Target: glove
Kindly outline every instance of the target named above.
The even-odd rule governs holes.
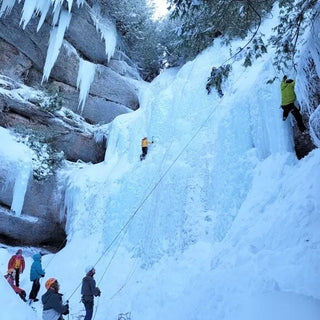
[[[97,287],[98,291],[97,296],[100,296],[101,294],[101,290],[98,288]]]
[[[286,81],[287,79],[287,75],[284,75],[283,77],[283,81]]]
[[[66,306],[67,308],[66,311],[62,314],[65,315],[69,314],[69,304],[67,302]]]
[[[41,277],[44,277],[46,275],[41,275]]]
[[[155,141],[152,141],[152,145],[154,142]]]

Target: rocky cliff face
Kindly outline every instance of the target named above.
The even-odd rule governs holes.
[[[64,159],[74,162],[80,161],[96,163],[103,161],[106,147],[106,139],[96,141],[92,124],[105,124],[110,122],[118,115],[136,110],[139,106],[136,86],[133,84],[141,79],[134,65],[123,52],[116,50],[112,58],[107,57],[105,45],[95,25],[87,5],[78,8],[75,4],[72,9],[72,18],[48,81],[42,84],[43,70],[47,54],[52,23],[52,16],[48,14],[41,28],[37,31],[40,16],[35,15],[23,29],[20,23],[23,5],[17,1],[11,11],[0,18],[0,126],[15,132],[22,130],[39,134],[55,151],[64,153]],[[59,186],[55,175],[42,179],[30,178],[21,217],[17,217],[9,210],[12,201],[13,185],[0,163],[0,184],[7,186],[0,189],[0,240],[10,243],[32,245],[52,245],[57,247],[65,237],[64,227],[66,222],[63,210],[63,186]],[[96,65],[96,71],[84,107],[79,109],[79,91],[77,87],[78,70],[81,58]],[[25,96],[18,90],[35,88],[49,96],[56,95],[64,111],[60,111],[41,108],[43,97]],[[75,121],[73,114],[83,115]]]

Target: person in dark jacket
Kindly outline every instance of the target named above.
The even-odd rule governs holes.
[[[41,299],[43,304],[43,320],[63,320],[62,315],[66,315],[69,314],[69,307],[68,302],[65,304],[62,303],[62,295],[59,291],[59,284],[56,278],[51,278],[46,281],[45,285],[47,292],[43,295]]]
[[[38,253],[33,256],[34,261],[31,267],[30,274],[30,279],[33,283],[32,288],[29,295],[29,303],[35,302],[39,300],[38,298],[37,300],[37,295],[40,289],[40,278],[45,276],[45,272],[42,268],[41,259],[41,255],[42,254]]]
[[[86,313],[84,320],[92,320],[94,301],[94,296],[100,296],[101,292],[99,288],[97,286],[96,288],[96,283],[94,279],[95,270],[93,266],[89,266],[85,269],[86,275],[82,281],[82,286],[81,291],[82,297],[81,301],[82,301],[85,307]]]
[[[302,116],[297,108],[294,104],[294,103],[296,99],[296,95],[294,89],[295,85],[295,81],[291,79],[287,79],[287,76],[285,75],[282,80],[281,85],[281,107],[283,110],[283,121],[285,121],[291,111],[292,114],[295,118],[297,122],[298,127],[301,132],[305,132],[306,128],[303,122]]]
[[[20,248],[16,253],[16,254],[11,257],[8,263],[8,270],[13,268],[15,271],[15,284],[18,288],[19,286],[20,274],[22,274],[25,268],[25,261],[23,256],[22,255],[22,251]]]
[[[216,89],[220,98],[224,95],[221,88],[222,82],[222,74],[220,70],[213,66],[211,70],[211,73],[209,78],[208,79],[206,86],[207,93],[210,94],[211,92],[211,86],[214,86]]]

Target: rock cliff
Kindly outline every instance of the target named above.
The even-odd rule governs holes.
[[[116,116],[136,110],[139,106],[137,87],[135,83],[141,79],[135,65],[116,44],[115,52],[111,58],[106,53],[106,46],[93,18],[91,9],[87,3],[79,7],[73,4],[70,25],[66,30],[58,56],[51,71],[48,81],[43,82],[43,72],[48,53],[50,34],[55,24],[52,5],[43,23],[39,29],[40,13],[35,12],[24,28],[21,17],[24,3],[16,1],[12,9],[2,12],[0,19],[0,125],[17,135],[35,135],[40,142],[50,146],[55,152],[63,154],[62,167],[65,160],[75,162],[79,161],[97,163],[103,161],[106,147],[106,138],[96,141],[93,124],[105,124],[111,122]],[[66,217],[63,210],[64,196],[55,174],[42,177],[34,173],[29,181],[25,197],[21,217],[10,211],[13,195],[14,182],[8,176],[8,172],[0,165],[0,218],[1,222],[0,233],[1,241],[14,244],[42,246],[47,245],[58,247],[64,241]],[[83,108],[79,108],[78,71],[82,59],[95,65],[95,73]],[[43,107],[48,98],[51,104],[47,109]],[[35,95],[29,93],[36,89]],[[107,21],[110,27],[111,21]]]

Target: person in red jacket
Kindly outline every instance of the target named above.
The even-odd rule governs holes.
[[[22,274],[25,268],[25,261],[23,256],[22,255],[22,251],[20,248],[16,253],[16,254],[11,257],[8,263],[8,270],[13,268],[15,271],[15,284],[18,288],[19,286],[20,274]]]

